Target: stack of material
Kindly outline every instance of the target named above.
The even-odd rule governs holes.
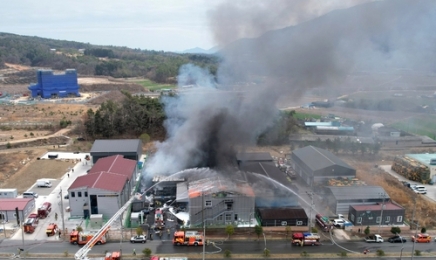
[[[329,179],[328,182],[328,186],[365,186],[366,184],[365,182],[360,180],[356,178],[337,178],[335,179]]]
[[[430,171],[428,167],[420,162],[406,156],[397,156],[394,160],[393,164],[391,168],[394,171],[410,180],[420,182],[424,184],[430,182]]]

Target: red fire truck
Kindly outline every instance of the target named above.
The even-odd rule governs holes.
[[[35,229],[39,222],[39,219],[38,214],[34,213],[33,213],[29,215],[29,216],[26,220],[23,225],[24,229],[24,232],[27,233],[31,234],[32,233],[36,230]]]
[[[49,202],[44,202],[40,208],[39,206],[37,213],[39,218],[42,219],[46,218],[51,211],[51,203]]]
[[[323,231],[327,232],[331,229],[332,225],[330,222],[329,218],[321,215],[322,214],[316,214],[316,223],[321,227]]]
[[[173,244],[174,245],[184,245],[191,246],[189,245],[198,246],[202,246],[203,244],[204,237],[202,232],[194,231],[177,231],[174,233]]]

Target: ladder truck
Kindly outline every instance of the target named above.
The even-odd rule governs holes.
[[[75,257],[76,260],[88,260],[87,254],[91,251],[92,247],[103,238],[110,228],[111,224],[115,221],[120,218],[120,217],[128,208],[133,201],[133,200],[142,198],[142,194],[138,193],[137,193],[129,199],[108,221],[83,247],[79,250],[76,252]]]

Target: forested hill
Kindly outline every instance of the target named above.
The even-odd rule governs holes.
[[[123,77],[145,77],[157,82],[161,82],[174,83],[180,66],[187,63],[192,63],[210,70],[212,74],[216,74],[217,66],[219,61],[217,57],[211,55],[187,54],[180,54],[169,52],[135,49],[125,47],[107,46],[101,46],[71,41],[49,39],[45,38],[18,35],[0,32],[0,68],[4,67],[4,63],[9,63],[40,67],[47,67],[56,70],[64,70],[70,68],[75,68],[82,75],[105,75],[118,78]]]

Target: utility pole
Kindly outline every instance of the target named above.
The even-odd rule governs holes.
[[[310,213],[308,224],[309,230],[310,233],[312,230],[312,214],[314,202],[313,198],[314,194],[312,191],[310,192],[305,192],[310,196],[311,200],[311,204]]]
[[[381,210],[380,220],[378,232],[380,234],[382,222],[383,222],[383,213],[385,201],[386,194],[385,193],[381,193],[380,196],[381,196],[383,200]]]
[[[62,229],[63,236],[62,238],[64,242],[65,239],[65,235],[66,237],[65,231],[66,233],[65,229],[64,212],[63,203],[62,188],[60,188],[60,193],[61,203],[60,207],[61,205],[61,213],[62,225]]]
[[[202,260],[205,260],[205,246],[206,240],[205,242],[206,236],[206,228],[204,216],[204,190],[202,193],[202,214],[203,230],[203,247]]]
[[[412,260],[414,259],[415,247],[416,242],[417,244],[416,240],[419,226],[419,223],[418,222],[414,223],[411,224],[414,224],[416,227],[414,238],[412,249],[412,251],[411,260]]]

